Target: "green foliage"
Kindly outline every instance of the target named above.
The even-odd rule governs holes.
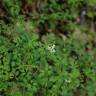
[[[88,92],[89,96],[96,96],[93,94],[96,94],[95,87],[96,83],[95,64],[96,64],[95,59],[92,55],[93,51],[86,52],[84,51],[85,45],[84,43],[77,39],[71,36],[72,37],[65,39],[67,40],[63,40],[57,37],[55,37],[55,35],[51,33],[47,35],[42,43],[38,41],[38,36],[36,33],[27,31],[27,33],[23,23],[14,27],[10,28],[11,30],[7,32],[9,33],[11,31],[11,35],[15,36],[13,37],[11,41],[7,40],[7,38],[3,36],[0,36],[0,71],[0,91],[7,95],[8,96],[37,96],[37,94],[41,94],[43,96],[68,96],[72,96],[73,92],[77,90],[78,87],[80,91],[81,90],[85,89],[89,90],[84,92]],[[54,45],[53,50],[55,51],[51,51],[52,47]],[[88,78],[86,82],[83,80],[87,79]],[[6,30],[9,30],[8,26]],[[82,91],[81,94],[84,94]],[[93,91],[94,88],[94,93]]]
[[[3,0],[3,4],[7,11],[9,15],[10,15],[16,18],[17,15],[18,17],[20,10],[20,1],[18,0]]]
[[[82,5],[83,0],[47,0],[28,0],[22,9],[22,2],[27,0],[2,0],[3,7],[7,12],[8,16],[7,18],[11,17],[13,22],[5,23],[4,17],[0,21],[0,95],[3,96],[96,96],[96,44],[94,43],[96,38],[95,32],[86,31],[85,25],[81,31],[81,27],[74,19],[78,18],[79,12],[78,7]],[[90,5],[94,7],[95,1],[90,2],[90,0],[87,1],[88,6]],[[92,20],[95,15],[93,15],[94,11],[93,9],[92,14]],[[90,8],[87,10],[90,12]]]

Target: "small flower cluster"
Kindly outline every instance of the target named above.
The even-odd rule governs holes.
[[[54,45],[48,45],[47,49],[52,53],[55,53],[56,52],[55,47],[57,47],[53,44]]]
[[[67,79],[64,81],[67,83],[71,83],[71,80]]]

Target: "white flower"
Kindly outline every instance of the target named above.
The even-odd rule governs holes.
[[[67,83],[71,83],[71,80],[65,79],[66,84]]]
[[[55,53],[56,52],[55,47],[54,43],[53,45],[50,46],[50,44],[47,48],[51,53]]]

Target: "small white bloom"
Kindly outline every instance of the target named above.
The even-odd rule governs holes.
[[[56,52],[54,43],[53,45],[49,45],[47,48],[51,53],[55,53]]]
[[[67,83],[71,83],[71,80],[66,79],[65,82]]]

